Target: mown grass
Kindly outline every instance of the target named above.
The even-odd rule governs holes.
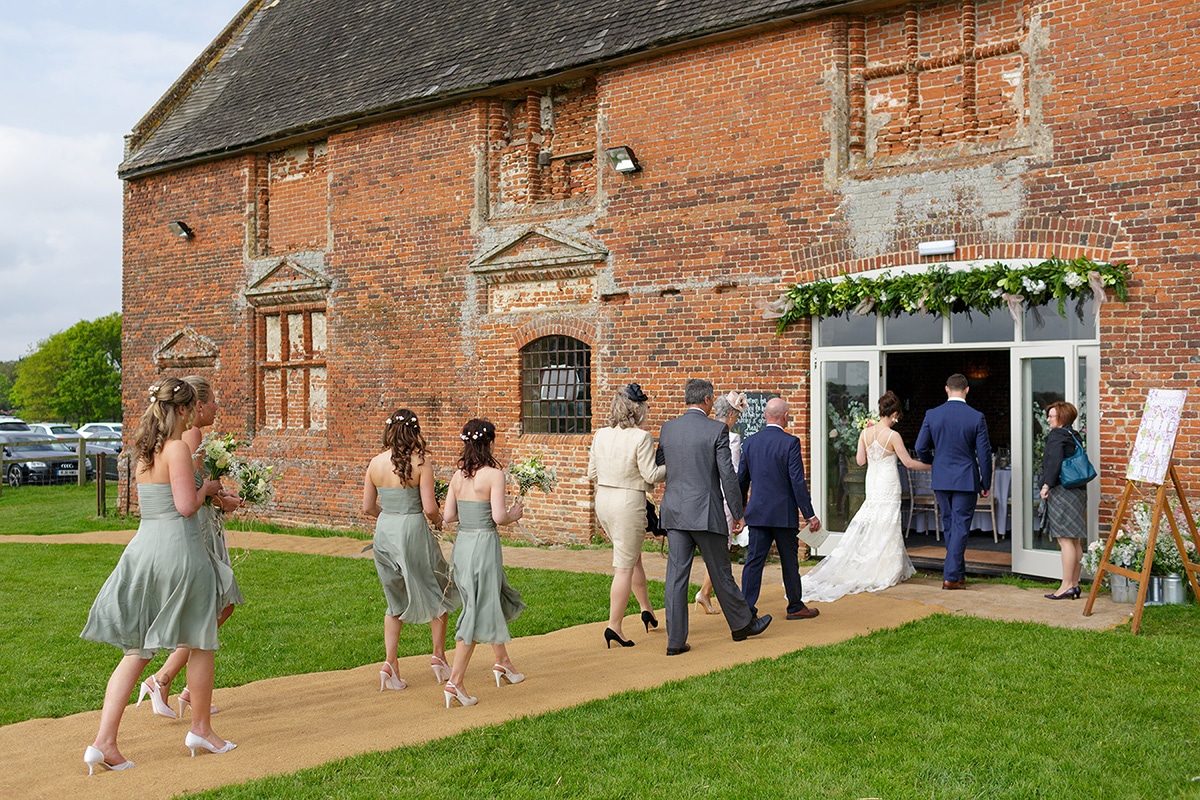
[[[6,486],[0,494],[0,535],[22,534],[33,535],[88,532],[99,530],[122,530],[136,528],[139,520],[135,517],[117,515],[116,484],[109,482],[106,505],[108,517],[96,517],[96,490],[94,485],[22,486],[14,489]]]
[[[238,609],[221,630],[221,649],[217,656],[217,686],[235,686],[271,677],[351,668],[383,659],[382,622],[386,606],[372,560],[252,550],[235,565],[239,583],[249,602]],[[123,550],[117,545],[65,545],[9,543],[0,546],[0,660],[0,725],[37,717],[56,717],[100,707],[105,683],[120,655],[114,647],[78,639],[95,596]],[[522,592],[528,608],[509,628],[516,638],[606,619],[611,578],[603,575],[509,568],[510,582]],[[401,630],[401,656],[431,652],[429,626],[409,625]],[[651,596],[657,607],[662,605],[663,584],[651,582]],[[160,654],[150,666],[156,668],[167,655]],[[452,638],[456,614],[451,615],[450,634]]]
[[[1200,637],[1169,618],[1189,618],[1193,630],[1198,610],[1147,609],[1147,617],[1168,620],[1156,634],[1097,633],[943,615],[831,646],[817,647],[644,691],[630,692],[558,712],[515,720],[422,745],[342,760],[315,768],[204,793],[198,797],[224,800],[270,798],[443,798],[447,797],[692,798],[759,797],[818,798],[1048,798],[1083,796],[1137,798],[1195,796],[1197,723],[1195,673],[1185,665],[1200,663]],[[531,683],[525,691],[554,691]]]

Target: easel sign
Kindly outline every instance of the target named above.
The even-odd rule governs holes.
[[[1196,524],[1172,460],[1173,450],[1187,391],[1151,389],[1143,409],[1143,415],[1127,471],[1127,480],[1083,613],[1090,616],[1104,574],[1120,575],[1139,583],[1131,631],[1138,633],[1144,608],[1161,520],[1166,517],[1194,594],[1200,599],[1200,585],[1197,580],[1200,565],[1190,560],[1174,515],[1171,511],[1167,498],[1168,476],[1194,541],[1199,541]],[[1133,494],[1140,491],[1138,483],[1156,486],[1151,523],[1143,565],[1140,572],[1108,562]]]

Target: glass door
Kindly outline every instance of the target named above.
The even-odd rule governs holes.
[[[826,354],[815,360],[811,447],[810,488],[816,512],[831,535],[818,551],[823,554],[830,552],[865,498],[865,467],[859,467],[856,462],[858,436],[866,419],[875,409],[875,401],[881,392],[880,357],[878,352],[860,353]]]
[[[1042,481],[1041,467],[1044,445],[1049,430],[1045,410],[1052,402],[1068,400],[1079,409],[1079,418],[1074,427],[1081,432],[1093,464],[1097,463],[1098,437],[1086,437],[1088,421],[1097,418],[1093,409],[1098,388],[1098,347],[1063,344],[1013,348],[1012,355],[1012,475],[1010,498],[1012,527],[1012,565],[1015,573],[1061,578],[1061,563],[1058,546],[1040,527],[1038,519]],[[1094,537],[1098,496],[1093,483],[1089,488],[1089,526]]]

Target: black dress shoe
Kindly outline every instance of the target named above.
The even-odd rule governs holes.
[[[748,626],[732,632],[732,637],[734,641],[742,641],[752,636],[756,636],[766,630],[771,621],[772,617],[768,614],[761,617],[755,617]]]
[[[666,652],[666,656],[673,656],[685,653],[691,649],[689,644],[685,643],[677,648],[667,647]]]
[[[796,612],[791,612],[787,613],[786,620],[792,620],[809,619],[819,616],[819,610],[811,607],[805,607]]]

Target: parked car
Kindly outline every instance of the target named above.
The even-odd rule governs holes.
[[[103,445],[115,448],[119,453],[122,447],[121,442],[123,433],[122,422],[96,422],[82,425],[78,430],[79,435],[85,438],[102,440],[113,443]]]
[[[30,426],[19,418],[10,416],[0,416],[0,431],[22,431],[26,432],[30,431]]]
[[[69,446],[60,443],[50,444],[38,443],[45,435],[26,432],[2,432],[0,436],[0,441],[5,459],[4,476],[10,486],[15,488],[23,484],[46,484],[75,482],[78,478],[78,458]],[[87,479],[93,478],[94,466],[91,459],[85,459]],[[7,463],[8,458],[33,458],[38,460]]]
[[[79,431],[73,427],[64,423],[31,423],[27,425],[34,433],[42,433],[55,438],[65,440],[69,439],[74,440],[80,438],[81,435]]]

